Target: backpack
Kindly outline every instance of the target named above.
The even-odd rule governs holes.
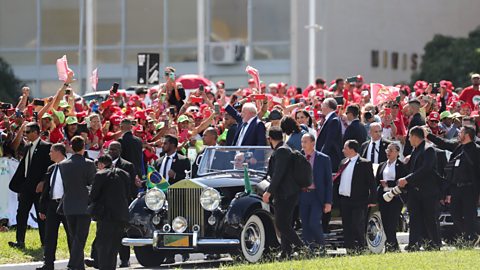
[[[310,163],[306,158],[300,151],[296,150],[292,150],[292,156],[291,154],[293,168],[292,172],[292,176],[297,184],[300,188],[306,188],[310,186],[313,182],[313,176],[312,167]]]

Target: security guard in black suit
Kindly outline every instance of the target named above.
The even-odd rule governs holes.
[[[468,126],[463,126],[460,131],[458,141],[449,141],[431,134],[427,134],[427,139],[436,144],[438,148],[451,151],[450,160],[446,167],[446,174],[449,185],[446,202],[451,204],[451,212],[456,232],[459,237],[465,237],[465,240],[471,243],[478,242],[479,238],[476,234],[477,203],[479,198],[480,177],[479,154],[480,151],[475,142],[475,128]]]
[[[423,127],[413,127],[409,133],[409,140],[414,149],[407,165],[410,169],[410,173],[405,177],[398,180],[398,186],[402,188],[408,184],[408,200],[407,205],[410,216],[410,227],[409,242],[407,250],[412,251],[419,250],[421,244],[422,236],[427,237],[429,241],[425,244],[425,248],[430,249],[439,249],[441,245],[439,230],[439,226],[437,222],[440,204],[441,187],[438,174],[436,170],[436,154],[434,148],[425,146],[425,136]]]

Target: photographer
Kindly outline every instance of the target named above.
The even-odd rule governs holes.
[[[466,241],[477,245],[480,239],[476,234],[475,227],[477,212],[477,204],[479,197],[478,189],[480,177],[479,156],[480,153],[479,148],[475,143],[475,129],[469,126],[465,126],[461,128],[458,141],[449,141],[429,133],[426,138],[438,146],[438,148],[452,152],[449,163],[446,167],[447,175],[447,180],[449,183],[448,195],[445,201],[451,204],[451,212],[457,236],[464,237]]]
[[[400,251],[396,236],[396,229],[398,224],[401,211],[405,200],[400,196],[396,196],[389,202],[383,199],[383,195],[397,185],[399,179],[405,176],[407,172],[406,167],[398,158],[400,153],[400,148],[398,144],[394,143],[390,143],[385,151],[388,159],[387,161],[380,163],[376,176],[376,180],[378,187],[378,195],[379,207],[382,219],[383,227],[387,238],[386,243],[386,251]]]

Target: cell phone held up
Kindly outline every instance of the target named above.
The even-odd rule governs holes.
[[[203,93],[204,91],[204,87],[201,83],[199,86],[199,92]]]
[[[170,107],[169,110],[169,114],[173,116],[175,115],[175,108],[174,107]]]
[[[215,114],[218,115],[220,114],[220,105],[216,102],[215,101],[214,106]]]
[[[119,88],[119,84],[118,82],[114,82],[112,86],[112,93],[117,93]]]
[[[34,99],[33,101],[33,105],[36,106],[43,106],[45,105],[45,101],[40,99]]]

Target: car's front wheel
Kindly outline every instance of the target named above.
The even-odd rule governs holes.
[[[386,236],[383,229],[383,224],[382,224],[380,212],[377,211],[370,215],[367,225],[367,229],[366,238],[368,247],[370,251],[377,254],[383,252],[385,247]]]
[[[242,230],[240,239],[241,243],[241,250],[243,255],[246,260],[253,263],[259,261],[265,251],[266,239],[265,227],[261,219],[256,215],[251,215],[247,221]]]
[[[160,266],[164,261],[166,256],[163,254],[154,250],[153,250],[152,246],[142,246],[140,247],[134,247],[135,256],[140,264],[145,267],[151,267]]]

